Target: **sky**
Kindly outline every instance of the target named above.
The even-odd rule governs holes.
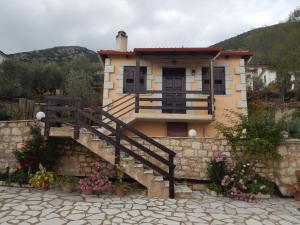
[[[138,47],[205,47],[258,27],[275,24],[286,19],[291,11],[300,5],[300,0],[0,0],[0,50],[7,54],[42,49],[57,46],[79,46],[86,47],[92,50],[115,49],[115,36],[119,30],[124,30],[128,36],[128,50]]]

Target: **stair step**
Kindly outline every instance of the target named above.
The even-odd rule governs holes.
[[[143,166],[143,164],[137,164],[133,166],[136,168],[142,168]]]
[[[192,190],[186,185],[175,185],[175,192],[178,193],[192,193]]]
[[[147,170],[146,171],[145,169],[144,174],[153,174],[153,170],[151,169]]]
[[[97,138],[91,138],[93,139],[89,139],[89,141],[103,141],[101,139]]]
[[[163,177],[161,176],[155,176],[154,181],[164,181]]]
[[[131,161],[135,159],[132,157],[125,157],[121,160],[127,161]]]

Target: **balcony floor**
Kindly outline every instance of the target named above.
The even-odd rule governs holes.
[[[207,115],[203,114],[203,115],[184,114],[156,113],[134,113],[133,116],[134,119],[137,120],[159,121],[172,122],[201,122],[205,123],[212,122],[214,119],[212,115]]]

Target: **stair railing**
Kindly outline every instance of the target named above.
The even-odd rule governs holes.
[[[115,117],[120,118],[132,111],[134,111],[134,106],[135,104],[134,99],[135,101],[135,96],[132,94],[127,94],[102,107],[103,110],[110,113],[110,115],[112,115]],[[112,121],[107,117],[104,116],[103,121],[103,122],[108,123]]]
[[[73,124],[74,128],[74,138],[78,140],[80,133],[80,129],[81,127],[86,129],[101,139],[109,143],[115,147],[115,163],[120,163],[121,151],[132,157],[136,160],[149,167],[161,175],[169,181],[169,198],[175,198],[174,181],[174,168],[175,170],[174,158],[176,154],[171,150],[138,130],[110,114],[110,113],[96,107],[89,106],[95,113],[110,119],[116,126],[112,126],[100,120],[90,112],[84,110],[84,105],[82,99],[77,97],[57,96],[49,96],[45,98],[46,105],[43,108],[47,116],[43,120],[45,123],[45,128],[44,135],[49,137],[50,127],[59,125],[63,123]],[[150,144],[168,155],[168,159],[164,158],[156,152],[141,144],[133,138],[125,134],[125,133],[121,131],[127,130],[143,140],[148,142]],[[168,169],[167,171],[163,168],[133,151],[121,143],[123,139],[140,151],[160,162],[161,164],[165,165]],[[115,137],[107,135],[84,121],[87,120],[92,121],[93,123],[110,131]],[[68,114],[67,118],[61,114]]]

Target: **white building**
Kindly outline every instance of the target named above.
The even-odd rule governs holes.
[[[257,78],[261,80],[264,88],[265,87],[266,87],[271,83],[276,81],[277,75],[276,71],[273,69],[271,65],[265,64],[259,64],[257,65],[251,65],[247,66],[246,70],[247,80],[247,86],[248,88],[253,90],[253,79]],[[295,76],[293,75],[292,74],[291,79],[292,85],[291,90],[294,90],[294,86]]]

